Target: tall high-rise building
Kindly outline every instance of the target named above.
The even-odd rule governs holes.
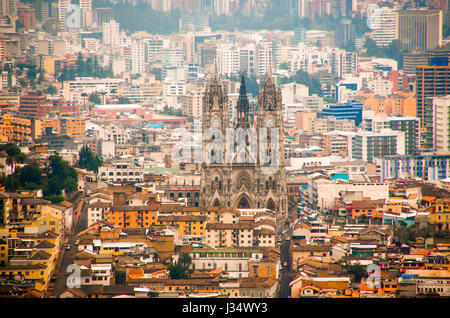
[[[120,24],[114,20],[110,20],[109,22],[103,24],[102,27],[103,28],[102,33],[103,39],[103,43],[108,44],[112,44],[110,45],[115,46],[119,45],[120,41]]]
[[[424,52],[420,52],[414,51],[416,52],[404,53],[403,56],[403,70],[405,74],[413,78],[416,74],[416,66],[423,65],[427,65],[427,56]]]
[[[84,27],[89,27],[92,25],[93,21],[92,2],[92,0],[79,0],[79,5],[81,10],[81,14],[82,24]]]
[[[66,28],[66,20],[67,10],[71,4],[71,0],[58,0],[58,16],[61,29],[62,28]]]
[[[300,43],[304,43],[306,39],[306,30],[303,28],[298,28],[294,29],[294,34],[293,45],[296,46]]]
[[[439,152],[445,152],[450,151],[450,95],[440,97],[436,97],[432,98],[433,110],[433,137],[434,149]]]
[[[398,34],[402,49],[410,51],[413,50],[423,51],[430,50],[442,45],[442,40],[443,18],[442,11],[436,10],[413,9],[411,10],[400,10],[398,20],[399,21]]]
[[[450,66],[450,43],[448,43],[442,47],[438,47],[432,50],[427,51],[427,62],[430,63],[435,63],[439,61],[440,59],[441,63],[445,63],[447,62]]]
[[[338,17],[348,17],[352,11],[356,11],[356,5],[357,1],[355,0],[331,0],[330,3],[330,10],[332,15],[337,18]]]
[[[18,8],[17,13],[20,22],[28,29],[35,29],[36,25],[35,10],[32,6],[24,5],[20,5]]]
[[[92,16],[93,24],[99,27],[103,26],[103,23],[107,23],[109,22],[113,19],[113,15],[112,8],[94,8],[93,11]]]
[[[347,20],[343,20],[337,25],[336,29],[335,38],[335,44],[340,47],[345,46],[352,42],[354,43],[356,35],[356,29],[355,25],[353,25],[351,21],[346,19]]]
[[[0,12],[0,16],[9,15],[17,16],[17,12],[19,1],[20,0],[1,0]]]
[[[420,120],[415,117],[407,117],[393,116],[379,115],[377,116],[364,118],[364,130],[369,131],[376,133],[380,132],[384,129],[390,129],[405,132],[405,154],[412,155],[418,153],[420,148]]]
[[[34,5],[35,10],[35,14],[36,20],[42,22],[47,20],[50,16],[49,2],[45,0],[36,0],[33,5]]]
[[[367,35],[375,42],[377,46],[387,46],[393,41],[398,39],[398,13],[396,10],[386,7],[382,7],[375,12],[376,16],[372,20],[370,27],[373,30]]]
[[[339,77],[342,77],[347,74],[351,74],[356,72],[358,63],[358,57],[357,53],[353,52],[349,52],[336,48],[331,52],[331,73],[332,73]]]
[[[374,162],[376,158],[382,158],[388,155],[405,155],[405,132],[401,131],[397,131],[390,129],[383,129],[376,133],[374,132],[359,132],[353,137],[352,137],[350,149],[351,158],[362,160],[369,162]]]
[[[423,145],[427,150],[433,148],[433,103],[431,98],[434,97],[445,96],[450,94],[450,66],[446,65],[423,65],[421,66],[417,66],[416,71],[416,88],[417,110],[417,117],[419,117],[421,121],[421,129]]]

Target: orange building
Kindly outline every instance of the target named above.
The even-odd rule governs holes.
[[[379,200],[371,200],[353,201],[348,207],[347,214],[351,215],[352,219],[359,217],[363,215],[369,218],[383,218],[385,207],[385,199]]]
[[[109,211],[105,211],[105,219],[109,222],[117,226],[125,228],[146,228],[152,225],[157,224],[158,218],[158,213],[159,205],[141,206],[116,205],[112,207]]]
[[[178,227],[178,233],[180,236],[191,235],[203,236],[205,234],[206,226],[206,221],[207,217],[198,215],[186,215],[178,216],[173,215],[169,216],[158,216],[158,223],[161,225],[169,225]]]
[[[359,96],[361,97],[358,99],[362,102],[364,106],[369,107],[375,112],[375,115],[381,114],[392,115],[410,116],[415,117],[417,116],[417,101],[415,97],[413,92],[408,92],[400,90],[394,94],[387,96],[383,96],[377,95],[372,92],[358,92]]]
[[[30,119],[20,117],[7,113],[6,112],[0,120],[0,141],[4,142],[8,142],[19,143],[28,137],[32,137],[32,124]]]
[[[60,133],[63,134],[67,135],[72,138],[82,137],[85,136],[86,132],[86,126],[85,119],[83,118],[78,118],[73,117],[69,118],[64,118],[60,119]]]

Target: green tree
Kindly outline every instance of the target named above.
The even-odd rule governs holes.
[[[181,266],[186,269],[191,265],[192,261],[192,260],[191,256],[187,253],[181,253],[181,255],[179,257],[178,261]]]
[[[49,161],[49,165],[47,169],[46,173],[48,177],[48,181],[44,188],[44,195],[60,195],[63,189],[64,190],[69,193],[77,190],[77,174],[74,168],[70,166],[68,162],[64,160],[57,154],[50,156]]]
[[[188,278],[188,276],[185,269],[182,265],[177,262],[175,262],[169,265],[170,277],[172,279],[184,279]]]
[[[98,94],[96,93],[92,93],[89,97],[89,101],[95,104],[101,104],[101,100]]]
[[[22,187],[29,190],[33,190],[41,188],[42,184],[42,179],[43,171],[39,166],[35,165],[27,165],[26,167],[20,168],[15,172],[19,174],[20,186]]]
[[[282,70],[289,70],[289,66],[288,62],[283,62],[279,65],[279,69]]]
[[[84,146],[80,151],[79,156],[78,167],[84,169],[85,169],[96,172],[97,174],[99,166],[102,164],[102,160],[92,153],[88,146]]]
[[[51,85],[45,90],[45,93],[51,95],[55,95],[57,92],[57,90],[55,86]]]
[[[118,98],[119,104],[130,104],[132,103],[131,100],[126,97],[121,96]]]
[[[189,267],[192,262],[192,260],[189,254],[187,253],[181,253],[179,257],[178,262],[174,262],[171,264],[169,266],[170,275],[171,279],[184,279],[189,277]]]
[[[350,265],[347,265],[345,273],[346,275],[350,275],[353,277],[353,281],[359,283],[361,282],[361,279],[367,276],[366,269],[366,268],[358,263]]]

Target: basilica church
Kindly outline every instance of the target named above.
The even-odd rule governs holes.
[[[212,78],[206,88],[203,99],[202,150],[201,182],[200,189],[200,204],[204,206],[261,209],[266,208],[276,212],[278,220],[287,217],[288,207],[286,180],[283,125],[282,120],[282,107],[281,90],[276,86],[270,69],[266,76],[263,84],[258,93],[255,116],[251,116],[244,78],[242,77],[236,112],[230,112],[227,92],[215,68]],[[232,118],[231,113],[237,114]]]

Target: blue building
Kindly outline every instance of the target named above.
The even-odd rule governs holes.
[[[355,101],[348,101],[347,104],[341,105],[328,105],[328,107],[324,107],[320,116],[324,118],[328,117],[333,116],[339,119],[353,119],[355,122],[355,126],[359,126],[362,121],[362,116],[363,104]]]
[[[381,180],[392,179],[413,178],[415,177],[420,178],[425,181],[436,181],[445,179],[450,177],[450,155],[440,154],[423,154],[419,155],[392,155],[384,156],[380,163],[381,173]]]

